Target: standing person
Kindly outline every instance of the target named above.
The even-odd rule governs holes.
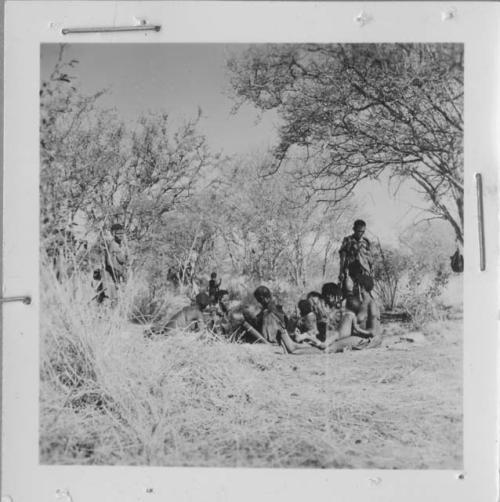
[[[340,258],[339,282],[342,286],[343,291],[345,296],[355,294],[357,290],[357,280],[360,275],[365,275],[372,276],[372,265],[373,261],[370,241],[364,236],[366,228],[366,223],[362,220],[355,220],[353,227],[353,234],[345,237],[339,250]]]
[[[116,301],[119,284],[126,282],[127,274],[128,256],[124,241],[124,230],[122,224],[116,223],[111,226],[111,231],[112,239],[106,242],[104,247],[105,255],[105,270],[106,274],[105,285],[105,293],[112,301]]]
[[[216,272],[212,272],[208,287],[208,293],[212,303],[216,303],[218,298],[219,290],[221,283],[221,278],[218,282],[217,279],[217,274]]]

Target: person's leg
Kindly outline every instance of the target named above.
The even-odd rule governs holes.
[[[350,336],[338,339],[329,344],[326,350],[329,353],[335,353],[342,352],[347,349],[358,350],[365,348],[369,342],[369,339],[364,338],[355,336]]]
[[[382,337],[379,333],[372,338],[371,337],[369,345],[366,347],[370,349],[380,347],[382,342]]]
[[[317,354],[323,350],[319,347],[314,347],[310,345],[305,345],[299,344],[294,342],[286,331],[281,331],[283,332],[278,333],[277,340],[280,345],[285,349],[286,353],[295,355],[310,354]]]
[[[342,286],[342,291],[344,298],[353,294],[354,287],[354,283],[349,273],[345,276]]]
[[[375,348],[380,346],[382,342],[382,330],[380,322],[380,315],[378,307],[374,299],[373,298],[368,307],[366,326],[369,331],[374,335],[370,342],[369,348]]]

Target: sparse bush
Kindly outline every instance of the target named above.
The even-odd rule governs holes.
[[[407,287],[401,296],[401,307],[411,315],[413,325],[418,328],[427,322],[441,320],[446,317],[446,311],[439,298],[449,278],[449,273],[444,269],[437,272],[434,276],[430,274],[423,276],[414,272],[410,276]]]
[[[404,278],[411,264],[411,260],[410,256],[399,249],[393,248],[383,248],[379,246],[375,248],[373,255],[374,259],[374,267],[375,291],[385,310],[393,310],[398,304],[400,288]]]

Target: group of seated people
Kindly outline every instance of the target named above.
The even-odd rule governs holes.
[[[270,290],[265,286],[259,286],[254,292],[254,296],[260,306],[260,312],[255,312],[247,305],[240,305],[229,309],[229,292],[218,288],[216,295],[201,292],[196,296],[194,304],[185,307],[173,316],[165,325],[153,331],[157,333],[167,333],[173,330],[196,330],[207,329],[226,335],[239,330],[244,339],[280,345],[287,354],[308,354],[320,351],[335,352],[378,347],[381,342],[380,316],[377,305],[372,295],[373,279],[368,275],[360,275],[357,279],[357,287],[355,292],[351,291],[343,294],[341,289],[336,283],[325,283],[320,292],[312,291],[299,301],[295,314],[287,315],[281,306],[277,304]]]
[[[285,352],[291,354],[310,354],[318,351],[339,352],[351,349],[356,350],[377,347],[381,342],[380,318],[378,308],[372,295],[373,279],[369,276],[365,275],[358,278],[358,287],[356,293],[350,292],[343,297],[341,287],[334,283],[327,283],[323,285],[321,293],[312,291],[303,299],[298,302],[298,315],[287,317],[280,307],[276,305],[268,288],[261,286],[253,294],[263,308],[256,320],[257,327],[267,341],[281,345]]]

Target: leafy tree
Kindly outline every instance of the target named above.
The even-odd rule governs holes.
[[[47,80],[41,83],[40,98],[41,111],[40,130],[41,178],[40,180],[42,227],[42,233],[46,235],[70,227],[78,211],[88,207],[89,196],[98,193],[108,174],[108,169],[115,164],[120,156],[117,146],[120,141],[110,141],[113,137],[122,134],[119,127],[105,134],[102,127],[102,117],[94,115],[96,102],[102,94],[101,92],[88,96],[82,96],[73,84],[75,79],[67,73],[79,62],[73,59],[67,63],[64,59],[64,46],[61,46],[56,64],[53,71]]]
[[[413,181],[429,202],[429,211],[448,222],[452,227],[459,241],[463,243],[463,46],[459,44],[365,44],[297,45],[256,45],[242,55],[230,58],[228,64],[237,104],[249,102],[263,110],[276,109],[282,120],[279,143],[275,149],[275,159],[271,171],[275,171],[291,158],[300,158],[302,163],[298,177],[317,199],[338,201],[348,196],[360,180],[376,177],[388,169],[392,177]]]
[[[313,273],[317,275],[321,267],[317,256],[326,261],[331,255],[332,242],[339,238],[339,218],[349,209],[347,204],[330,205],[309,200],[306,191],[296,183],[293,173],[283,170],[271,176],[265,176],[266,169],[270,161],[269,156],[255,155],[250,158],[231,159],[220,173],[220,180],[212,193],[213,200],[217,202],[210,211],[211,219],[216,225],[216,232],[225,247],[218,252],[230,256],[232,269],[235,273],[251,276],[259,280],[272,280],[283,278],[303,288]]]
[[[110,111],[101,109],[98,101],[104,91],[85,97],[77,88],[77,79],[68,72],[79,63],[75,59],[67,62],[64,55],[64,46],[61,47],[55,67],[48,79],[41,84],[41,122],[40,127],[42,236],[47,239],[63,230],[72,230],[78,219],[89,234],[102,235],[104,228],[117,221],[124,224],[128,236],[138,251],[146,252],[156,244],[155,236],[166,215],[191,196],[203,170],[213,164],[216,159],[209,151],[204,137],[196,132],[199,116],[174,129],[167,114],[162,112],[141,117],[135,127],[126,126]]]

